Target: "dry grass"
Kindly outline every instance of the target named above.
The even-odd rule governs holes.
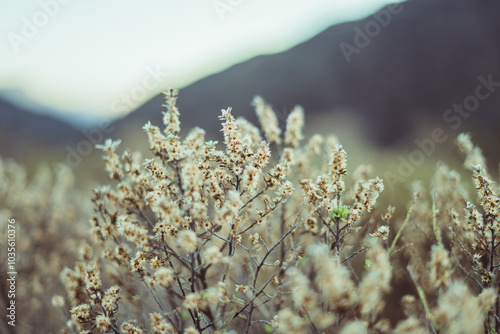
[[[139,152],[119,151],[120,143],[109,140],[101,146],[111,184],[94,190],[88,237],[78,230],[86,213],[65,172],[61,171],[52,183],[45,174],[30,183],[22,178],[22,169],[10,163],[2,163],[3,182],[0,191],[3,220],[14,217],[23,224],[18,243],[19,300],[23,306],[18,311],[20,332],[30,333],[35,326],[42,332],[54,332],[57,326],[64,333],[467,333],[498,332],[500,309],[497,296],[500,234],[500,198],[479,149],[474,147],[467,135],[459,135],[458,145],[465,158],[465,168],[471,176],[465,180],[444,164],[438,165],[429,190],[419,182],[412,185],[414,195],[404,217],[394,216],[395,208],[377,208],[377,199],[384,194],[384,182],[363,164],[348,175],[347,154],[334,136],[313,135],[303,144],[304,112],[299,108],[293,109],[282,132],[273,109],[258,97],[253,102],[262,127],[257,127],[241,119],[235,119],[230,109],[222,111],[223,148],[205,139],[203,129],[195,128],[184,139],[180,138],[179,113],[176,106],[177,91],[165,92],[164,130],[148,123],[144,126],[154,158],[145,160]]]

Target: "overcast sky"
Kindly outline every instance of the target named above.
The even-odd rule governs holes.
[[[399,1],[371,0],[185,0],[181,1],[155,0],[132,1],[120,0],[34,0],[12,1],[0,0],[0,89],[19,91],[38,103],[68,113],[81,113],[118,116],[138,106],[168,87],[181,88],[197,80],[255,56],[283,51],[315,35],[333,24],[359,19],[367,16],[389,3]]]

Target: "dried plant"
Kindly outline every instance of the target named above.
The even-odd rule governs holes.
[[[4,180],[0,189],[3,217],[12,217],[27,222],[20,251],[24,256],[22,274],[27,280],[20,298],[27,301],[26,312],[41,312],[23,330],[28,333],[37,325],[44,332],[53,332],[56,324],[66,333],[481,333],[498,333],[500,321],[498,290],[500,230],[500,190],[486,168],[485,159],[466,134],[459,135],[457,143],[465,158],[466,178],[443,163],[439,163],[430,185],[416,181],[410,186],[414,195],[403,215],[393,206],[380,210],[375,203],[384,190],[383,180],[373,175],[369,165],[361,165],[348,175],[347,154],[335,136],[312,135],[307,141],[303,136],[304,112],[300,107],[294,108],[282,128],[271,106],[258,96],[252,102],[260,122],[260,128],[241,118],[235,119],[231,107],[221,112],[223,143],[207,141],[203,129],[193,128],[183,139],[180,135],[180,114],[176,105],[178,91],[165,92],[165,109],[162,128],[148,122],[144,127],[151,149],[146,155],[120,149],[120,141],[109,140],[100,145],[111,184],[94,189],[88,236],[83,238],[76,226],[66,224],[86,216],[85,209],[74,205],[80,201],[64,169],[58,173],[55,183],[39,177],[29,185],[18,166],[3,162],[0,167]],[[40,317],[50,319],[51,326],[43,326]],[[52,283],[58,274],[62,286]],[[51,309],[44,308],[45,303],[54,305]],[[77,246],[79,254],[69,252]]]
[[[16,302],[17,327],[8,326],[5,316],[0,323],[0,333],[33,333],[40,329],[44,332],[56,332],[61,326],[60,321],[64,305],[63,288],[57,277],[64,266],[77,260],[78,256],[78,246],[86,236],[85,218],[91,211],[88,195],[74,187],[74,178],[69,167],[60,165],[53,169],[43,165],[29,178],[24,168],[11,160],[0,159],[0,236],[2,246],[0,250],[0,307],[5,311],[12,300]],[[15,271],[15,299],[9,293],[7,278],[12,277],[7,273]],[[8,240],[8,223],[11,219],[15,221],[15,237]],[[11,270],[7,262],[9,252],[15,253],[15,263]],[[53,303],[61,307],[57,310],[52,308],[52,296],[56,296]],[[15,242],[7,246],[7,240]]]
[[[383,188],[382,179],[358,180],[352,186],[353,199],[345,198],[346,153],[334,138],[313,137],[304,147],[300,147],[304,115],[299,107],[289,115],[284,134],[271,107],[260,98],[255,98],[254,103],[262,127],[263,141],[260,131],[245,120],[235,119],[230,108],[221,112],[224,149],[218,149],[217,142],[205,141],[203,129],[195,128],[182,140],[179,136],[179,113],[176,106],[177,92],[172,90],[165,94],[164,130],[149,123],[144,126],[154,158],[144,160],[139,153],[117,153],[119,142],[109,140],[98,148],[103,149],[107,172],[117,184],[95,190],[93,199],[96,215],[91,218],[91,234],[96,246],[95,256],[78,263],[74,269],[66,269],[62,275],[72,306],[73,329],[123,333],[148,332],[220,332],[227,330],[250,332],[279,329],[286,332],[291,323],[303,324],[304,329],[333,330],[340,327],[345,319],[364,315],[374,327],[383,308],[382,296],[389,288],[390,272],[386,253],[380,245],[370,250],[373,268],[359,286],[351,280],[349,268],[344,264],[368,248],[357,228],[358,223],[366,220]],[[319,292],[301,291],[307,305],[302,304],[293,283],[310,279],[301,271],[313,269],[316,277],[311,283]],[[352,300],[346,300],[341,308],[328,298],[336,294],[335,289],[345,284],[351,288],[346,292]],[[312,256],[331,261],[331,265],[302,268],[301,263]],[[116,292],[113,302],[104,307],[108,285]],[[331,156],[325,164],[313,164],[325,151]],[[367,292],[367,300],[358,298],[356,289]],[[386,283],[373,291],[372,287],[383,278]],[[276,159],[271,154],[271,144],[278,153]],[[316,303],[309,302],[317,292]],[[339,280],[329,277],[333,272]]]

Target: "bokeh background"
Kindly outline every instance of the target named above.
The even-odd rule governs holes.
[[[393,222],[398,225],[405,216],[414,189],[432,189],[431,180],[439,160],[457,169],[470,187],[470,173],[462,168],[463,160],[453,142],[460,132],[470,132],[473,141],[484,150],[490,174],[498,181],[500,135],[500,1],[418,0],[394,2],[382,0],[358,0],[346,1],[244,0],[138,1],[26,0],[15,2],[0,1],[0,196],[0,237],[5,238],[6,220],[14,217],[21,225],[18,236],[19,308],[19,333],[55,332],[64,325],[66,317],[52,309],[50,297],[64,292],[58,274],[83,256],[76,246],[88,237],[88,220],[91,214],[91,188],[108,183],[100,151],[94,148],[108,138],[123,140],[119,152],[127,147],[147,153],[147,137],[141,127],[148,121],[161,126],[163,106],[161,92],[171,88],[180,89],[179,104],[183,134],[196,125],[205,128],[208,139],[221,140],[219,116],[222,108],[233,107],[233,114],[257,122],[251,103],[254,96],[260,95],[273,106],[283,128],[289,112],[298,104],[304,107],[306,118],[306,134],[335,134],[348,153],[348,174],[361,164],[371,164],[373,176],[380,176],[386,184],[374,214],[380,216],[389,203],[397,208]],[[5,286],[0,283],[0,305],[6,305]],[[0,333],[14,330],[1,321]],[[0,271],[0,281],[6,283],[5,271]],[[423,185],[409,185],[416,180],[423,180]],[[408,287],[405,281],[398,289],[407,291]],[[4,255],[0,260],[2,268],[6,267]]]

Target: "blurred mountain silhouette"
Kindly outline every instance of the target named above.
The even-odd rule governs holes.
[[[364,20],[335,25],[308,41],[280,54],[260,56],[203,79],[181,90],[178,102],[183,130],[197,125],[212,133],[219,133],[220,124],[217,118],[221,109],[232,107],[236,116],[242,115],[255,122],[254,110],[250,105],[253,96],[260,95],[272,104],[283,122],[288,112],[297,104],[305,108],[306,116],[346,112],[356,115],[365,125],[365,133],[376,142],[386,146],[411,145],[416,137],[428,135],[433,128],[440,126],[451,139],[460,132],[471,131],[475,142],[485,148],[486,152],[498,156],[500,109],[500,1],[430,0],[414,0],[392,7],[387,7]],[[27,148],[36,152],[44,145],[64,146],[82,139],[82,133],[62,123],[45,117],[14,111],[13,106],[0,101],[0,154],[14,155]],[[119,129],[111,134],[113,138],[136,137],[131,131],[141,132],[141,126],[149,120],[161,126],[162,96],[157,96],[114,125]],[[453,107],[466,102],[475,111],[458,113]],[[478,85],[482,85],[479,91],[484,98],[477,99]]]
[[[440,127],[452,137],[462,131],[473,131],[474,135],[499,136],[500,87],[496,86],[486,100],[481,100],[476,111],[458,121],[455,111],[445,112],[456,104],[462,104],[467,97],[473,95],[482,78],[500,84],[500,1],[431,0],[414,0],[391,8],[392,12],[386,8],[363,20],[333,26],[310,40],[283,53],[258,57],[232,67],[224,72],[207,77],[181,90],[178,103],[184,128],[199,125],[208,130],[217,131],[220,127],[217,116],[222,108],[232,107],[235,114],[255,120],[250,102],[254,95],[261,95],[283,116],[297,104],[304,106],[307,115],[346,111],[361,117],[366,127],[366,133],[375,141],[384,145],[410,144],[420,128]],[[161,125],[161,98],[159,95],[119,122],[129,130],[132,123],[144,124],[148,120]],[[342,50],[341,45],[349,45],[351,53]]]
[[[7,101],[0,99],[0,155],[6,157],[14,158],[15,160],[27,163],[36,161],[41,158],[45,160],[62,159],[63,155],[62,153],[66,145],[74,146],[84,138],[83,134],[77,129],[64,122],[50,116],[34,113],[28,110],[25,110]]]

